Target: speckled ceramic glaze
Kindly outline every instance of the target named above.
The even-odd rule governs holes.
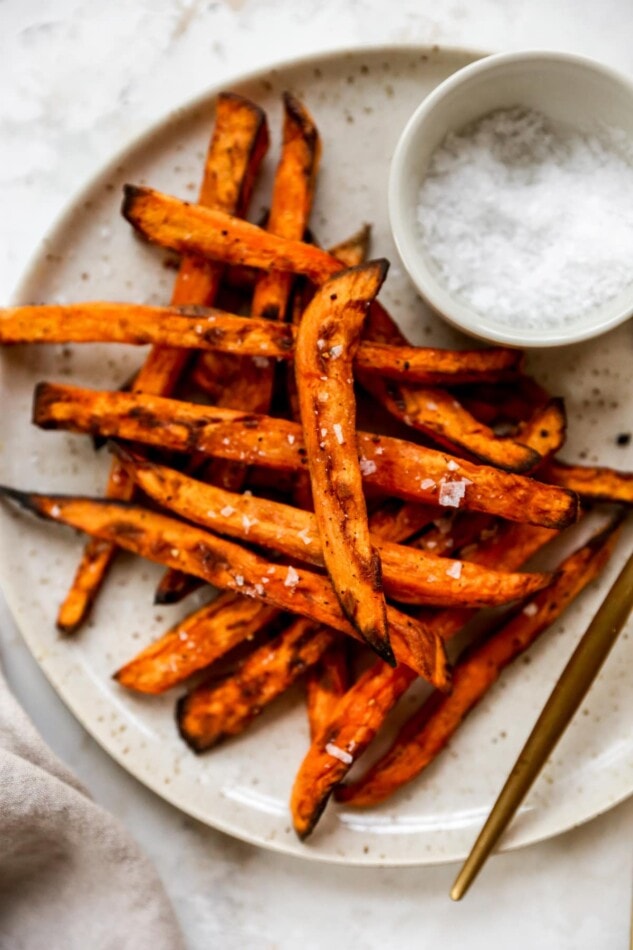
[[[175,693],[156,699],[131,695],[110,680],[115,669],[192,608],[192,603],[157,610],[151,599],[160,568],[121,555],[87,628],[76,639],[60,640],[54,626],[55,612],[72,576],[83,541],[76,535],[4,509],[0,510],[0,580],[33,655],[76,716],[117,761],[158,794],[208,824],[258,844],[313,859],[354,864],[424,864],[452,860],[464,856],[555,679],[632,543],[629,529],[610,568],[533,650],[510,669],[427,773],[386,804],[367,812],[331,806],[310,843],[301,846],[291,830],[287,805],[292,779],[309,741],[302,698],[298,688],[267,711],[247,733],[206,756],[194,757],[178,738],[173,719]],[[267,203],[278,138],[280,91],[291,88],[312,109],[323,136],[324,156],[312,226],[326,245],[346,237],[366,220],[374,224],[373,253],[390,258],[393,265],[382,297],[413,341],[460,346],[465,340],[424,308],[400,267],[388,228],[386,190],[391,153],[407,119],[424,95],[475,55],[460,51],[388,49],[315,58],[249,78],[232,86],[267,108],[275,142],[252,206],[254,216]],[[17,296],[20,302],[110,298],[160,304],[168,300],[174,272],[164,266],[164,254],[138,242],[118,213],[123,182],[145,183],[187,198],[195,197],[213,115],[214,93],[170,117],[120,156],[82,193],[44,243]],[[514,848],[556,834],[610,807],[633,791],[633,737],[630,731],[633,654],[625,631],[578,716],[524,806],[504,844]],[[109,462],[83,438],[42,432],[29,425],[33,383],[46,378],[105,388],[118,387],[141,362],[138,349],[96,346],[15,349],[0,354],[3,409],[0,419],[0,477],[4,483],[41,490],[102,492]],[[567,401],[571,433],[563,457],[633,468],[633,448],[615,444],[618,434],[631,430],[631,328],[626,326],[591,343],[530,355],[530,367],[541,381]],[[404,699],[400,717],[418,700],[413,696]]]

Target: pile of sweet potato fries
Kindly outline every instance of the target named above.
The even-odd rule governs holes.
[[[91,343],[152,344],[130,387],[113,393],[42,381],[34,393],[33,422],[42,428],[82,433],[110,443],[114,455],[105,499],[34,494],[3,487],[3,495],[45,517],[91,535],[57,622],[64,634],[75,633],[86,618],[119,547],[166,565],[155,599],[173,604],[204,583],[222,591],[113,674],[123,688],[154,695],[188,682],[175,707],[178,730],[190,747],[199,753],[244,730],[261,711],[301,677],[305,682],[311,742],[292,789],[291,810],[297,835],[309,836],[332,793],[351,807],[379,802],[424,770],[506,666],[533,642],[600,571],[614,548],[621,506],[633,504],[633,474],[565,464],[554,458],[565,439],[565,407],[523,373],[521,353],[503,348],[451,351],[411,346],[376,298],[389,269],[386,260],[366,261],[370,231],[366,228],[326,252],[307,230],[321,151],[318,131],[306,108],[290,94],[284,96],[283,138],[267,220],[260,226],[245,221],[253,186],[268,146],[267,116],[253,103],[232,93],[220,95],[197,205],[142,187],[126,186],[122,214],[144,239],[182,255],[169,307],[97,302],[0,310],[0,344]],[[555,573],[520,572],[526,561],[599,500],[619,506],[606,527],[564,560]],[[378,761],[348,785],[342,783],[404,692],[420,676],[434,688]],[[509,605],[449,668],[445,647],[480,607]],[[357,429],[357,411],[365,419],[393,417],[392,435]]]

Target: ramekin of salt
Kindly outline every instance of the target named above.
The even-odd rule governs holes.
[[[392,230],[403,263],[422,296],[440,315],[469,334],[487,340],[525,347],[564,345],[596,336],[624,322],[633,312],[633,83],[608,68],[581,57],[548,51],[492,55],[463,68],[435,89],[417,109],[404,130],[394,154],[389,181],[389,205]]]

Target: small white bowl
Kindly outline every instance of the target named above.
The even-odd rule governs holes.
[[[437,271],[424,246],[417,217],[420,189],[433,153],[450,131],[457,131],[494,110],[522,106],[537,110],[552,120],[586,130],[601,125],[621,130],[633,141],[633,83],[610,69],[585,58],[569,54],[542,52],[524,52],[489,56],[460,70],[441,84],[422,102],[405,127],[394,153],[389,180],[389,209],[392,231],[402,262],[423,298],[446,320],[471,335],[485,340],[523,347],[560,346],[597,336],[627,320],[633,312],[633,284],[607,302],[578,318],[574,325],[532,330],[510,327],[480,314],[448,291],[438,278]]]

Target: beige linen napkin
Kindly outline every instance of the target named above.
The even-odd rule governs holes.
[[[117,820],[93,802],[84,788],[47,747],[11,694],[0,670],[0,950],[178,950],[184,947],[171,906],[153,867]]]

